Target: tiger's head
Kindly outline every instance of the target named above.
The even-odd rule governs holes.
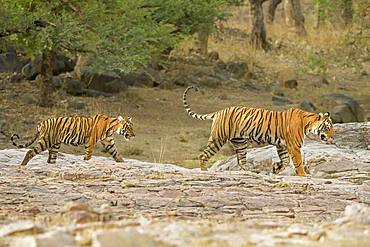
[[[325,112],[327,113],[319,113],[316,118],[316,120],[312,123],[310,128],[310,132],[318,136],[320,140],[324,143],[330,143],[333,141],[334,137],[333,123],[329,112]]]
[[[119,135],[123,135],[126,140],[130,140],[131,138],[135,137],[135,134],[133,129],[133,125],[131,117],[127,117],[123,118],[122,116],[118,116],[117,121],[118,119],[119,126],[116,131]]]

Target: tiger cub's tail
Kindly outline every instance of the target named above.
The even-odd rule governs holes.
[[[28,142],[24,144],[17,144],[15,141],[15,139],[20,139],[19,135],[18,134],[14,134],[11,136],[11,140],[14,146],[18,147],[19,148],[25,148],[29,146],[35,142],[38,137],[39,133],[36,133],[33,139]]]
[[[190,116],[196,119],[203,120],[213,120],[214,115],[213,113],[209,114],[200,114],[193,111],[188,104],[186,99],[188,91],[191,89],[195,89],[195,91],[199,91],[199,88],[194,86],[190,86],[184,91],[183,96],[183,104],[185,108],[185,109]]]

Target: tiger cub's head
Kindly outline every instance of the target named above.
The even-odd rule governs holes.
[[[333,141],[334,137],[333,123],[329,112],[325,112],[327,113],[319,113],[317,116],[316,120],[312,123],[311,128],[311,132],[317,135],[323,143],[329,143]]]
[[[123,118],[122,116],[118,116],[117,120],[118,120],[119,125],[116,131],[119,135],[123,135],[126,140],[128,140],[136,136],[135,135],[133,128],[133,125],[131,117],[127,117]]]

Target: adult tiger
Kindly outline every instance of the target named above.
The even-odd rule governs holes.
[[[305,176],[305,171],[301,156],[301,147],[303,142],[304,136],[310,133],[317,134],[323,143],[333,139],[333,126],[332,121],[328,112],[324,114],[321,113],[317,114],[293,108],[282,112],[265,110],[265,109],[250,108],[239,106],[229,107],[222,110],[206,114],[199,114],[191,110],[186,100],[187,93],[191,89],[199,90],[197,87],[191,86],[184,91],[183,98],[183,104],[188,114],[195,119],[206,120],[212,120],[211,134],[206,148],[199,156],[199,161],[201,170],[207,170],[206,165],[206,161],[222,148],[221,147],[228,141],[232,144],[236,153],[239,166],[245,170],[247,147],[252,143],[262,144],[266,143],[271,144],[276,146],[280,161],[273,165],[273,173],[279,173],[289,162],[292,158],[297,174],[301,176]]]
[[[131,118],[124,118],[121,116],[114,118],[103,115],[96,115],[92,118],[84,117],[59,117],[48,119],[39,123],[36,129],[36,133],[32,141],[22,145],[16,143],[14,139],[20,137],[16,134],[11,136],[11,140],[15,146],[21,148],[28,147],[38,139],[37,145],[27,152],[21,164],[23,166],[27,164],[35,155],[43,151],[49,150],[48,163],[55,163],[56,161],[58,151],[62,143],[66,144],[70,144],[74,146],[85,145],[85,154],[84,159],[87,160],[91,159],[94,147],[99,140],[107,150],[117,162],[123,162],[123,157],[119,154],[114,142],[113,135],[115,133],[122,135],[127,140],[135,136],[132,123]]]

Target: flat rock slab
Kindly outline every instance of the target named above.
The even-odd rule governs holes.
[[[198,169],[190,170],[168,164],[155,164],[131,160],[124,163],[117,163],[109,158],[95,157],[90,161],[83,161],[81,157],[65,154],[53,165],[46,163],[47,153],[40,155],[26,167],[21,168],[17,165],[27,150],[1,150],[0,155],[0,160],[10,159],[6,162],[0,162],[0,212],[0,217],[6,220],[21,218],[36,217],[42,219],[61,211],[64,205],[71,201],[87,203],[93,208],[99,208],[105,204],[112,205],[111,216],[116,219],[127,218],[134,214],[160,218],[170,216],[190,219],[199,217],[216,218],[232,217],[237,215],[238,219],[265,218],[289,218],[292,222],[319,221],[326,219],[332,219],[338,216],[350,202],[367,202],[360,197],[365,185],[334,179],[320,179],[308,177],[262,175],[251,172],[228,171],[218,172],[202,172]]]
[[[266,246],[283,245],[298,246],[332,246],[345,245],[370,246],[370,183],[365,159],[360,169],[347,171],[343,170],[340,176],[329,177],[303,177],[258,173],[250,171],[212,171],[202,172],[198,169],[189,170],[172,164],[159,164],[130,160],[118,164],[108,157],[94,157],[89,161],[84,161],[82,156],[60,154],[56,164],[46,164],[47,153],[39,154],[25,167],[18,166],[26,153],[26,149],[10,150],[0,150],[0,246],[48,246],[64,242],[70,246],[114,246],[115,240],[120,239],[128,246],[244,246],[249,245]],[[316,166],[334,163],[339,167],[342,161],[327,157]],[[361,149],[366,158],[367,147]],[[321,152],[325,153],[325,148],[312,153]],[[357,146],[348,150],[360,150]],[[356,157],[363,154],[356,151]]]

